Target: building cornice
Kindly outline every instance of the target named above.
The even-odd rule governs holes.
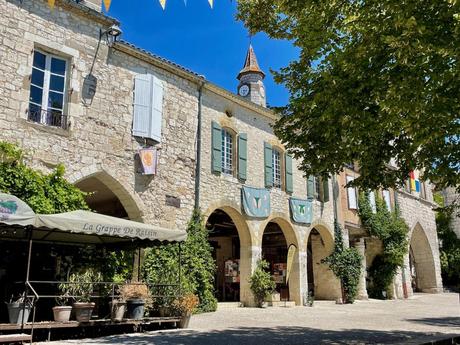
[[[81,3],[74,0],[57,0],[55,5],[81,16],[86,17],[93,21],[108,27],[115,24],[120,26],[120,22],[116,19],[112,17],[106,15],[100,12]]]

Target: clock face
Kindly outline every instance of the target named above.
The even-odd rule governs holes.
[[[242,84],[244,85],[240,86],[239,91],[239,95],[243,97],[246,97],[248,95],[250,90],[248,85],[246,84]]]

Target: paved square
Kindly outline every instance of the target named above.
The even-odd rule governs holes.
[[[417,294],[409,300],[383,301],[372,300],[360,301],[353,305],[336,305],[331,302],[316,302],[313,308],[302,307],[257,309],[253,308],[223,309],[216,312],[192,317],[190,329],[115,336],[80,341],[76,340],[51,343],[52,345],[71,344],[89,345],[94,344],[125,344],[129,345],[166,344],[191,344],[195,345],[260,344],[264,345],[293,344],[420,344],[427,341],[460,334],[460,307],[458,294]]]

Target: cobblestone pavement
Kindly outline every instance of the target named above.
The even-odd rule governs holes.
[[[430,340],[460,335],[460,306],[459,295],[450,293],[437,295],[417,294],[409,300],[387,301],[359,301],[353,305],[336,305],[331,302],[316,302],[314,307],[276,308],[258,309],[254,308],[222,309],[214,313],[193,316],[188,330],[176,330],[152,332],[141,334],[120,335],[94,339],[47,343],[51,345],[76,344],[83,345],[99,344],[104,345],[118,344],[135,345],[160,345],[169,344],[216,345],[239,344],[249,345],[258,344],[267,345],[290,344],[421,344]]]

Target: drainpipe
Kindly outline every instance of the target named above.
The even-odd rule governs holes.
[[[195,196],[194,207],[197,211],[201,205],[199,203],[200,199],[200,182],[201,160],[201,137],[202,115],[202,100],[203,88],[206,83],[203,76],[203,81],[199,84],[198,93],[198,105],[197,124],[197,128],[196,151],[197,149],[196,156],[195,182]]]

